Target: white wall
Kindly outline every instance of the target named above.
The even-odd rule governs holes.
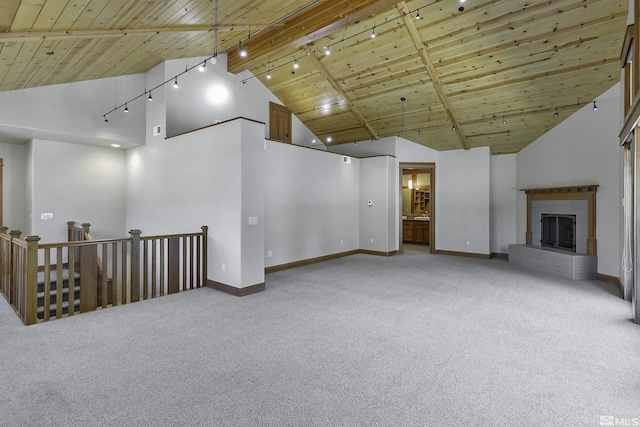
[[[489,147],[481,147],[468,150],[441,151],[436,171],[437,175],[436,188],[437,192],[436,205],[436,249],[440,250],[490,255],[490,166],[491,156]]]
[[[3,160],[4,165],[3,170],[3,225],[15,230],[27,231],[27,223],[25,214],[26,196],[26,154],[26,145],[10,144],[6,144],[0,143],[0,156]]]
[[[390,248],[395,247],[396,233],[395,220],[395,206],[394,202],[396,192],[394,186],[395,181],[394,176],[395,159],[387,156],[360,159],[359,235],[359,243],[360,249],[386,253],[396,250]],[[368,206],[368,201],[372,201],[372,205]]]
[[[359,249],[360,160],[353,158],[350,165],[342,162],[344,156],[267,140],[265,168],[265,252],[272,252],[272,258],[265,253],[267,267],[353,250]]]
[[[109,123],[104,122],[103,114],[125,101],[144,91],[144,74],[117,77],[86,81],[10,91],[0,92],[0,127],[7,136],[17,132],[29,139],[48,139],[61,142],[70,142],[108,146],[110,142],[115,141],[137,145],[144,143],[144,101],[141,99],[129,105],[130,113],[125,113],[120,109],[108,116]]]
[[[205,71],[201,72],[196,68],[178,78],[180,89],[174,89],[171,84],[166,86],[167,113],[167,136],[175,135],[215,123],[239,117],[244,117],[266,123],[264,138],[269,137],[269,101],[282,104],[257,78],[253,78],[248,72],[236,75],[227,72],[227,54],[219,55],[216,64],[207,63]],[[294,144],[325,150],[324,145],[293,115],[292,120],[292,139]],[[185,71],[185,59],[166,61],[165,80]],[[206,57],[188,59],[187,63],[189,67],[202,62]],[[315,138],[316,145],[311,144]],[[246,78],[246,83],[241,82]]]
[[[491,184],[490,193],[491,200],[490,205],[491,230],[490,237],[490,249],[491,253],[497,253],[508,254],[508,245],[516,242],[516,221],[517,199],[518,192],[516,186],[516,154],[508,154],[506,155],[497,155],[491,157],[490,183]]]
[[[166,85],[150,92],[154,101],[148,101],[148,96],[144,100],[145,109],[145,143],[150,143],[163,140],[167,136],[166,126],[167,119],[166,98]],[[165,81],[165,70],[166,66],[164,62],[148,71],[146,76],[147,80],[147,89],[150,89]],[[161,132],[155,136],[153,131],[155,126],[160,126]]]
[[[124,196],[125,178],[125,154],[122,150],[38,140],[33,140],[31,144],[33,167],[33,210],[27,213],[32,215],[32,228],[30,234],[41,236],[41,242],[59,242],[67,240],[67,220],[92,223],[91,231],[94,239],[123,237],[125,221],[125,200]],[[53,213],[53,220],[41,220],[41,213]]]
[[[598,184],[596,216],[596,232],[599,273],[619,277],[620,273],[621,245],[619,227],[622,216],[621,199],[621,182],[622,166],[618,134],[621,127],[620,107],[621,103],[619,83],[597,98],[598,111],[592,111],[592,104],[588,104],[517,154],[517,189]],[[526,221],[526,198],[523,192],[519,191],[517,197],[517,243],[525,243]]]
[[[127,151],[127,192],[126,221],[127,229],[140,228],[144,235],[198,232],[203,224],[209,227],[209,254],[208,265],[209,279],[238,288],[258,284],[252,281],[261,273],[253,274],[242,265],[242,261],[253,258],[251,252],[243,252],[243,246],[247,244],[246,233],[255,235],[263,232],[264,223],[260,207],[255,205],[248,205],[243,209],[243,192],[250,190],[244,188],[243,177],[248,180],[247,185],[255,185],[255,178],[243,173],[243,146],[247,141],[255,148],[256,142],[263,150],[262,125],[242,120],[236,120],[177,137],[152,141],[145,146]],[[247,216],[259,215],[259,224],[249,230]],[[263,265],[257,264],[253,268],[264,271]]]

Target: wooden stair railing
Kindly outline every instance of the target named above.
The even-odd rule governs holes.
[[[83,234],[69,235],[70,242],[40,244],[38,236],[30,236],[23,240],[19,238],[20,232],[7,232],[7,227],[0,227],[0,289],[26,325],[156,297],[205,286],[207,277],[207,243],[208,227],[202,225],[201,232],[154,236],[142,236],[139,230],[130,230],[130,237],[119,239],[91,240],[87,224],[83,224]]]

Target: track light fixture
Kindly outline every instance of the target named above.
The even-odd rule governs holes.
[[[329,46],[326,46],[324,52],[326,56],[327,54],[327,56],[331,54],[331,51]]]
[[[376,37],[375,28],[374,26],[372,29],[372,31],[370,37],[373,38],[375,38]]]
[[[206,61],[203,61],[203,62],[198,68],[200,72],[204,72],[206,69]]]
[[[149,91],[149,95],[147,99],[150,103],[151,102],[153,101],[153,97],[152,96],[151,91]]]
[[[125,105],[124,112],[127,113],[129,112],[128,105],[126,102]]]
[[[247,53],[243,48],[240,40],[239,43],[239,55],[242,57],[246,57],[247,55]]]
[[[179,88],[178,80],[177,79],[177,75],[174,80],[173,87],[177,89],[178,88]]]
[[[213,65],[215,65],[217,62],[217,54],[214,55],[214,56],[209,59],[209,62]]]
[[[451,130],[454,131],[455,131],[455,125],[452,125],[452,126]]]
[[[104,122],[108,123],[109,122],[107,118],[106,119],[106,115],[103,115],[104,121]]]
[[[269,71],[268,69],[266,77],[267,79],[271,79],[270,69]]]
[[[327,142],[330,142],[328,143],[332,142],[332,137],[327,137]]]
[[[418,8],[415,18],[416,20],[420,20],[421,18],[419,11],[419,10]]]
[[[502,124],[506,124],[507,123],[505,115],[504,117],[503,115]]]
[[[293,67],[294,69],[298,69],[299,67],[299,65],[297,60],[298,59],[294,60]]]
[[[593,103],[593,111],[597,111],[598,109],[597,105],[596,104],[596,100],[594,100]]]
[[[555,107],[554,117],[555,116],[559,116],[558,107]]]

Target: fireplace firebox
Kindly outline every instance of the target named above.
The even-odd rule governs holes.
[[[574,252],[576,252],[576,215],[556,214],[542,214],[541,219],[541,246],[558,248]]]

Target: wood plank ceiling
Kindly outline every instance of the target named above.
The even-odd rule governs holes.
[[[494,154],[518,152],[585,104],[590,103],[620,79],[620,51],[626,28],[628,0],[417,0],[413,1],[359,0],[1,0],[0,5],[0,91],[4,91],[144,72],[165,60],[213,54],[217,32],[217,52],[228,52],[229,72],[249,71],[260,80],[307,126],[327,144],[338,144],[397,135],[438,150],[489,146]],[[244,59],[238,55],[238,41],[250,54]]]

